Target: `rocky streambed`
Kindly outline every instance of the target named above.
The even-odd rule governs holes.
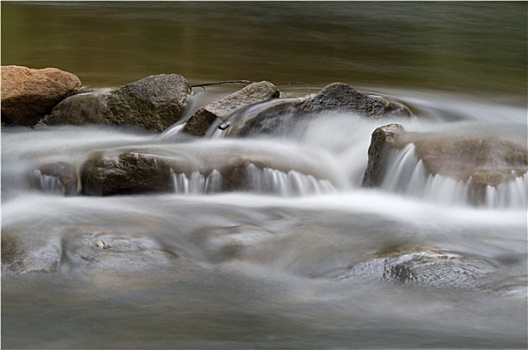
[[[522,108],[465,101],[463,97],[446,99],[444,109],[457,112],[455,121],[438,112],[436,95],[370,92],[339,82],[298,93],[268,81],[194,85],[178,74],[156,74],[117,88],[89,89],[68,72],[2,66],[2,318],[24,328],[2,324],[7,346],[103,348],[125,346],[184,348],[237,347],[327,347],[330,338],[336,347],[392,346],[427,347],[467,344],[476,347],[507,345],[512,348],[526,346],[526,198],[528,158]],[[33,339],[22,340],[27,326],[36,329]],[[72,335],[57,338],[57,331]]]

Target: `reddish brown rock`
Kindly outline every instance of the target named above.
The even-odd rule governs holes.
[[[36,124],[42,117],[51,112],[52,108],[69,95],[81,88],[82,84],[79,78],[73,74],[55,68],[35,69],[19,66],[1,66],[1,102],[2,122],[11,125],[16,125],[31,126]]]
[[[76,169],[73,165],[65,162],[58,162],[54,163],[49,163],[41,165],[38,169],[37,174],[39,182],[38,186],[44,190],[53,191],[57,185],[58,189],[65,195],[74,195],[77,191],[78,179]]]

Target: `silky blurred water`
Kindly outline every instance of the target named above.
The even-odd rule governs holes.
[[[2,127],[2,237],[20,237],[30,251],[26,266],[9,265],[8,240],[3,241],[2,304],[2,347],[8,349],[252,349],[257,348],[294,349],[527,348],[527,222],[526,193],[519,193],[506,205],[475,208],[446,190],[427,194],[420,188],[404,192],[391,177],[381,189],[361,188],[372,130],[386,123],[344,113],[327,113],[291,130],[261,138],[231,139],[211,129],[207,138],[185,142],[178,138],[181,123],[159,135],[136,130],[103,126],[27,128]],[[155,73],[180,73],[192,82],[242,79],[300,83],[278,87],[290,97],[303,96],[337,80],[405,103],[414,112],[414,118],[397,120],[407,131],[499,136],[525,146],[527,141],[526,98],[526,3],[502,2],[253,2],[2,2],[2,64],[63,68],[78,75],[87,87],[116,87]],[[191,178],[173,177],[186,191],[156,195],[98,197],[68,196],[36,189],[31,179],[42,162],[66,161],[78,168],[95,152],[131,149],[162,153],[168,157],[187,157],[199,164],[220,166],[233,157],[247,154],[267,159],[272,169],[254,173],[255,191],[218,193],[198,190]],[[236,85],[194,89],[185,117],[201,106],[240,87]],[[298,173],[312,174],[332,184],[328,187]],[[408,167],[416,167],[416,160],[407,156]],[[300,192],[288,192],[293,180]],[[410,268],[417,276],[407,276],[404,269]]]

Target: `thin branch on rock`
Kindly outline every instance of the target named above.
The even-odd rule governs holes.
[[[254,83],[253,81],[245,80],[230,80],[226,81],[223,81],[207,83],[191,85],[191,88],[197,87],[201,87],[205,89],[205,86],[221,85],[226,84],[241,84],[248,85]]]

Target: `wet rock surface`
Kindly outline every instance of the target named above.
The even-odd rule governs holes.
[[[42,121],[42,125],[53,125],[70,124],[74,125],[95,124],[108,124],[140,127],[153,132],[161,132],[177,122],[183,115],[191,89],[186,79],[176,74],[161,74],[147,77],[114,90],[97,90],[72,96],[62,102],[53,109],[50,115]]]
[[[153,193],[168,192],[173,190],[171,174],[171,170],[168,164],[161,160],[137,153],[128,152],[120,154],[101,154],[95,155],[84,163],[81,172],[81,183],[83,193],[89,195],[98,195],[102,196]]]
[[[260,111],[242,123],[237,121],[232,122],[233,126],[228,136],[239,136],[244,137],[271,134],[289,130],[294,126],[306,120],[312,115],[330,112],[357,114],[367,119],[385,119],[399,117],[409,118],[413,114],[407,107],[400,103],[376,96],[360,93],[348,84],[340,83],[333,83],[325,87],[317,94],[298,99],[284,99]]]
[[[196,159],[187,157],[184,152],[172,152],[160,149],[100,152],[92,155],[84,163],[80,170],[81,192],[86,195],[101,196],[142,194],[165,193],[187,194],[192,193],[210,193],[240,191],[257,192],[262,191],[273,193],[276,181],[280,178],[286,187],[288,180],[299,187],[292,192],[299,194],[305,184],[312,191],[332,189],[331,181],[325,178],[322,172],[316,173],[306,160],[293,161],[285,159],[280,161],[264,150],[249,149],[244,151],[236,147],[231,150],[227,149],[221,151],[215,150],[205,153],[200,153]]]
[[[468,257],[461,254],[430,248],[424,249],[411,249],[391,254],[383,254],[371,260],[352,265],[347,273],[339,278],[345,280],[354,278],[367,279],[405,285],[414,285],[444,288],[473,288],[485,285],[486,279],[498,269],[491,263],[475,257]]]
[[[32,126],[52,110],[52,108],[69,95],[75,92],[81,88],[82,84],[79,78],[73,74],[56,68],[34,69],[21,66],[1,66],[1,102],[2,122],[11,125]]]
[[[276,86],[271,83],[266,81],[253,83],[240,90],[198,109],[185,124],[183,131],[194,136],[204,136],[212,124],[218,119],[225,121],[235,111],[239,109],[270,100],[270,99],[279,97],[280,93]]]
[[[303,113],[319,113],[329,111],[355,113],[370,119],[380,119],[390,117],[411,117],[411,111],[405,106],[397,102],[389,100],[383,97],[370,95],[359,92],[350,85],[342,83],[334,83],[328,85],[315,95],[307,100],[302,108]]]
[[[368,187],[372,187],[379,186],[385,175],[385,168],[384,166],[387,160],[387,149],[391,147],[400,149],[403,143],[401,140],[404,130],[402,126],[398,124],[390,124],[375,129],[371,137],[371,142],[368,151],[368,161],[363,180],[363,186]]]

